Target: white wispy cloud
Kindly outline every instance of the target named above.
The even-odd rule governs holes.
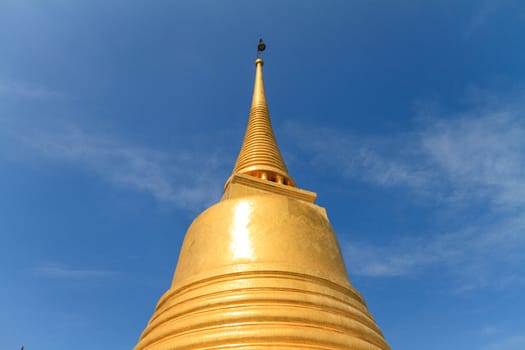
[[[441,271],[449,275],[458,291],[464,291],[483,287],[502,288],[512,285],[525,285],[525,275],[522,267],[525,262],[525,256],[522,251],[525,246],[525,218],[518,219],[514,218],[507,220],[501,220],[494,224],[487,227],[482,227],[471,225],[463,230],[446,233],[439,233],[421,237],[409,236],[399,237],[392,243],[380,246],[346,240],[343,244],[343,249],[351,274],[378,277],[394,277],[420,274],[435,266],[439,266]]]
[[[481,218],[464,221],[464,227],[452,232],[427,227],[423,235],[398,237],[391,243],[381,245],[353,241],[350,234],[346,235],[343,249],[352,274],[371,276],[403,276],[416,274],[437,266],[442,268],[458,279],[460,290],[489,286],[497,287],[525,283],[525,221],[525,109],[521,103],[503,103],[489,106],[478,105],[463,113],[452,115],[436,115],[425,109],[417,117],[421,122],[415,131],[399,135],[391,135],[382,139],[363,137],[328,129],[317,130],[295,125],[286,129],[288,134],[299,139],[310,139],[312,143],[298,143],[315,168],[328,168],[351,180],[364,181],[387,190],[394,187],[404,189],[408,195],[418,198],[424,203],[433,202],[459,213],[466,208],[478,206],[489,207]]]
[[[461,34],[463,39],[466,40],[470,39],[477,30],[484,25],[491,14],[497,9],[499,1],[490,0],[486,0],[478,3],[478,7],[474,9],[473,13],[469,19],[465,23],[463,30]]]
[[[71,279],[72,278],[76,279],[79,278],[86,278],[107,277],[115,275],[115,272],[113,271],[94,269],[81,269],[75,268],[67,265],[61,264],[51,263],[49,264],[44,264],[33,269],[33,271],[42,276],[48,277],[61,278]]]
[[[383,187],[401,187],[411,189],[414,193],[452,201],[479,199],[489,200],[493,205],[525,205],[525,114],[522,108],[514,106],[495,110],[478,110],[458,115],[440,117],[432,115],[417,116],[426,121],[418,130],[400,135],[390,135],[383,138],[361,137],[345,132],[329,129],[318,129],[295,125],[287,125],[286,130],[289,136],[296,140],[315,168],[330,168],[344,177],[361,180]],[[307,143],[298,141],[305,139],[312,140]]]
[[[385,139],[369,138],[358,136],[347,131],[343,131],[326,128],[309,127],[302,125],[287,123],[284,130],[288,137],[292,139],[294,144],[298,145],[310,160],[314,169],[330,169],[334,172],[344,177],[355,178],[382,186],[389,187],[400,185],[404,186],[408,185],[423,189],[436,179],[428,167],[422,162],[415,163],[407,160],[411,159],[422,158],[414,137],[409,138],[404,135],[398,139],[390,137]]]
[[[525,115],[521,109],[513,111],[486,111],[480,115],[469,114],[453,121],[441,120],[437,122],[430,128],[421,134],[421,146],[438,175],[446,179],[456,192],[469,196],[480,196],[491,201],[495,205],[522,206],[525,202]]]
[[[483,348],[483,350],[521,350],[525,348],[525,335],[511,335],[490,343]]]
[[[63,94],[55,90],[44,87],[31,82],[16,80],[10,80],[0,79],[0,96],[20,97],[25,98],[46,98],[59,97],[63,96]]]
[[[56,128],[19,128],[9,134],[16,151],[18,159],[31,158],[51,162],[63,162],[97,175],[103,180],[112,184],[150,194],[159,201],[167,202],[184,209],[199,210],[220,198],[222,182],[215,174],[226,165],[219,151],[209,152],[203,155],[196,151],[178,149],[167,152],[129,144],[118,137],[105,134],[87,131],[77,126],[61,126]]]

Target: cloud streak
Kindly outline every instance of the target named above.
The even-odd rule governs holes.
[[[520,350],[525,348],[525,335],[511,335],[489,344],[482,349],[486,350]]]
[[[452,122],[442,121],[436,122],[432,128],[422,133],[421,138],[421,146],[439,176],[445,178],[454,188],[456,194],[461,191],[463,195],[481,196],[489,200],[493,205],[514,206],[522,207],[525,202],[525,124],[522,111],[498,111],[487,112],[480,116],[468,115]]]
[[[427,124],[412,133],[390,136],[380,139],[358,137],[330,129],[311,129],[304,127],[287,125],[286,130],[296,143],[315,168],[329,168],[339,172],[340,176],[363,181],[385,188],[407,188],[416,194],[429,196],[436,200],[458,201],[485,200],[496,206],[522,206],[525,202],[525,114],[522,109],[517,107],[512,110],[490,110],[469,112],[461,115],[438,117],[426,115],[421,117]],[[302,139],[313,140],[309,143],[297,142]]]
[[[0,80],[0,96],[16,97],[25,98],[52,98],[64,96],[60,92],[36,85],[37,84],[22,81],[6,80]]]
[[[36,273],[42,276],[57,278],[72,279],[94,278],[107,277],[115,275],[115,272],[106,270],[88,269],[79,269],[69,266],[61,264],[46,264],[33,269]]]
[[[58,132],[40,128],[11,133],[12,141],[23,150],[17,150],[17,155],[25,151],[27,158],[50,162],[59,162],[82,168],[107,182],[123,188],[127,188],[149,194],[159,201],[170,203],[182,209],[199,210],[217,200],[220,196],[222,183],[213,175],[224,168],[223,158],[219,151],[201,154],[195,151],[175,150],[168,153],[145,147],[136,147],[116,138],[88,132],[78,127],[72,127],[60,127]]]
[[[477,227],[471,226],[463,230],[454,232],[434,234],[425,238],[410,236],[400,237],[392,244],[380,246],[359,242],[346,241],[343,245],[343,249],[351,274],[373,277],[396,277],[421,274],[429,269],[437,266],[454,281],[458,291],[463,291],[486,287],[499,288],[504,288],[510,285],[520,285],[525,284],[525,276],[521,268],[525,262],[523,251],[525,244],[525,219],[512,219],[507,221],[502,221],[488,227]]]

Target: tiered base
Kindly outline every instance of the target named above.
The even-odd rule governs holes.
[[[159,302],[154,314],[134,350],[235,349],[330,349],[385,350],[389,349],[359,293],[352,288],[343,287],[330,281],[309,275],[282,271],[250,271],[220,275],[212,278],[197,281],[176,290],[168,290]]]

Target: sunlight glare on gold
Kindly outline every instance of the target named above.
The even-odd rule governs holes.
[[[253,258],[253,251],[250,238],[250,233],[247,226],[249,221],[249,216],[251,213],[251,208],[249,203],[242,201],[235,207],[233,225],[231,232],[231,237],[232,241],[230,247],[233,253],[233,257],[237,259],[249,259]]]

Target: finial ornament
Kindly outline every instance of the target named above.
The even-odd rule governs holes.
[[[262,38],[259,38],[259,41],[257,49],[257,58],[260,58],[260,53],[266,49],[266,47],[265,43],[264,43]]]

